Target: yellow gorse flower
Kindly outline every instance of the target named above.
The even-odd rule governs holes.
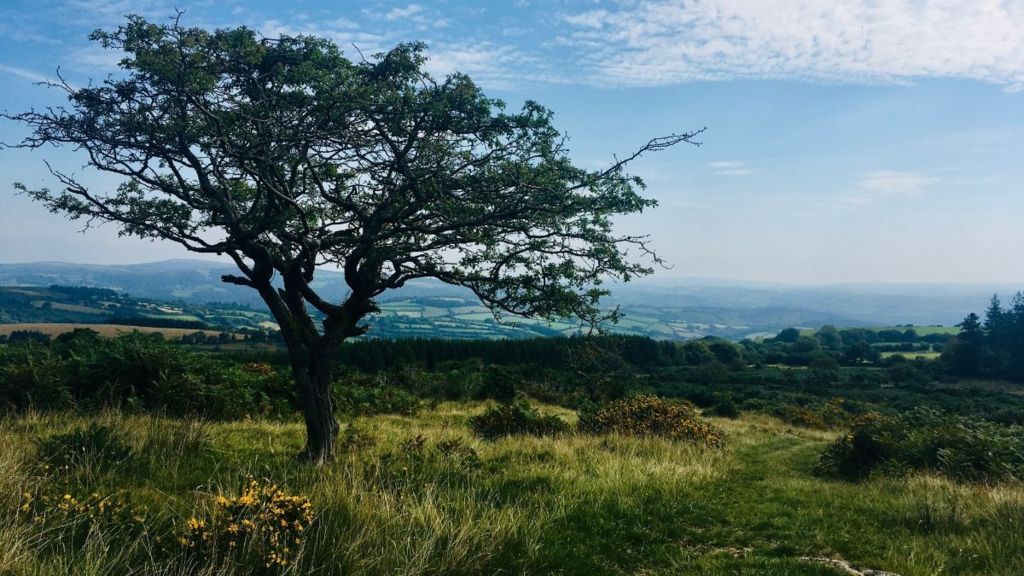
[[[282,567],[293,561],[295,553],[301,543],[299,536],[308,528],[313,519],[312,505],[307,497],[287,494],[276,484],[266,485],[251,479],[237,497],[218,495],[214,501],[216,505],[213,512],[206,518],[192,518],[186,524],[189,533],[182,538],[182,546],[204,553],[212,553],[216,550],[240,550],[245,543],[246,549],[255,550],[263,557],[265,567],[273,569]]]

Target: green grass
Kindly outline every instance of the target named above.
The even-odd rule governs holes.
[[[573,436],[484,441],[472,436],[466,423],[483,405],[446,403],[415,417],[375,416],[353,421],[365,442],[343,453],[336,464],[317,470],[296,464],[293,457],[302,444],[302,426],[296,422],[201,423],[108,413],[94,418],[64,415],[34,415],[0,420],[0,574],[241,574],[263,569],[253,565],[207,564],[182,554],[161,553],[155,537],[171,538],[192,515],[201,515],[217,494],[235,495],[249,476],[281,484],[288,493],[310,497],[316,516],[289,574],[664,574],[835,575],[841,572],[799,559],[804,556],[843,558],[858,566],[892,571],[903,575],[1024,573],[1024,487],[1016,484],[993,486],[959,484],[929,475],[848,483],[817,478],[811,471],[818,455],[835,434],[794,428],[767,417],[746,416],[737,421],[713,419],[727,434],[729,448],[720,451],[655,439]],[[123,490],[146,509],[147,538],[130,538],[117,526],[96,525],[78,546],[59,545],[60,529],[47,531],[14,518],[21,493],[48,491],[105,494]],[[138,456],[114,470],[42,470],[35,458],[38,440],[96,420],[124,433]],[[480,456],[474,467],[429,451],[421,458],[405,458],[402,446],[416,434],[425,437],[428,448],[443,440],[461,439]],[[547,406],[572,421],[572,412]]]

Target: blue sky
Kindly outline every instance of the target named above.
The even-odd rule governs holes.
[[[57,93],[32,84],[60,72],[78,85],[116,72],[117,56],[90,44],[85,37],[94,28],[114,28],[128,12],[159,20],[185,8],[184,24],[208,27],[247,25],[267,35],[306,33],[332,37],[352,57],[379,51],[404,40],[423,40],[430,46],[431,70],[439,76],[459,69],[514,106],[533,98],[555,111],[556,125],[570,135],[574,160],[594,168],[660,134],[708,126],[700,148],[680,147],[651,156],[632,166],[661,204],[656,210],[618,222],[622,231],[650,233],[653,245],[674,267],[657,274],[819,284],[841,282],[1024,282],[1024,193],[1024,1],[770,0],[675,0],[465,2],[461,1],[209,2],[110,0],[54,2],[1,1],[0,6],[0,108],[14,111],[61,102]],[[42,164],[44,158],[75,172],[83,160],[66,150],[24,151],[0,150],[0,262],[47,260],[122,263],[188,256],[175,246],[118,238],[112,226],[86,232],[9,191],[11,181],[53,185]],[[0,121],[0,141],[18,140],[20,127]],[[92,185],[109,186],[117,181],[77,170]]]

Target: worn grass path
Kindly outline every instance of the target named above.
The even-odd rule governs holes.
[[[628,574],[833,575],[843,573],[800,557],[840,557],[859,567],[889,570],[905,576],[944,574],[1024,575],[1024,486],[985,486],[960,484],[928,476],[850,483],[820,479],[811,473],[817,456],[833,434],[794,428],[761,416],[712,421],[726,430],[730,447],[718,452],[664,441],[614,437],[510,438],[490,443],[473,437],[465,422],[481,405],[446,403],[415,417],[378,416],[356,420],[350,448],[334,466],[317,471],[296,464],[291,457],[301,448],[301,424],[264,421],[206,424],[110,414],[94,417],[29,416],[0,422],[0,574],[63,574],[71,565],[79,574],[247,574],[260,568],[244,564],[201,565],[181,556],[161,556],[150,543],[127,542],[115,526],[95,528],[81,546],[54,545],[14,516],[23,491],[125,492],[146,509],[153,533],[171,533],[191,516],[202,515],[215,495],[235,493],[249,476],[268,479],[312,500],[318,516],[295,563],[284,570],[292,574]],[[97,420],[123,432],[137,456],[110,470],[79,468],[63,472],[41,471],[34,457],[38,439]],[[479,460],[442,455],[437,443],[459,439],[478,454]],[[419,453],[408,441],[418,435],[426,441]]]

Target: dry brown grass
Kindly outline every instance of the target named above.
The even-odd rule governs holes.
[[[76,329],[91,329],[106,337],[112,337],[125,333],[136,331],[144,333],[162,333],[166,338],[173,339],[198,332],[202,332],[209,336],[216,336],[221,332],[214,330],[203,330],[191,328],[175,328],[153,327],[113,324],[44,323],[18,323],[16,324],[0,324],[0,336],[6,336],[16,331],[33,331],[42,333],[51,337],[70,332]],[[238,339],[240,335],[234,334],[233,338]]]

